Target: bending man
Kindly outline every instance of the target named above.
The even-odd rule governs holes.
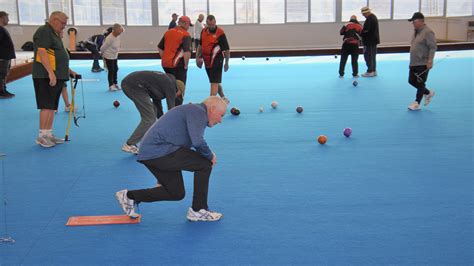
[[[134,207],[141,202],[170,201],[178,201],[184,199],[185,193],[182,170],[194,172],[194,190],[192,206],[188,209],[187,219],[191,221],[216,221],[223,217],[221,213],[210,211],[208,207],[208,189],[210,174],[217,161],[215,153],[211,151],[204,137],[205,127],[212,127],[221,122],[227,108],[225,101],[215,96],[211,96],[199,104],[188,104],[175,107],[162,116],[146,133],[141,143],[138,161],[146,166],[158,181],[159,185],[152,188],[131,191],[123,190],[117,192],[116,197],[125,213],[132,218],[138,217]]]
[[[136,71],[126,76],[122,81],[121,85],[125,95],[133,101],[141,116],[141,121],[130,137],[122,147],[122,151],[137,154],[138,152],[138,144],[152,124],[163,115],[162,99],[166,99],[168,110],[175,106],[175,99],[184,93],[184,82],[176,80],[174,76],[170,74],[166,74],[158,71]]]

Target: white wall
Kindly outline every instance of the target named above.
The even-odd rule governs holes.
[[[304,23],[300,24],[260,25],[233,25],[223,26],[232,49],[238,50],[253,49],[277,49],[339,47],[342,39],[339,33],[342,23],[317,23],[311,24]],[[122,51],[154,51],[167,27],[127,27],[122,36]],[[442,19],[427,19],[427,23],[435,32],[438,39],[445,40],[467,41],[467,21],[474,21],[474,16],[469,17]],[[408,44],[413,30],[411,24],[404,20],[381,20],[379,22],[382,45]],[[31,40],[37,26],[7,26],[15,43],[15,47],[18,51],[23,43]],[[106,27],[85,27],[77,27],[78,31],[77,41],[83,40],[92,35],[101,33]],[[65,35],[65,43],[68,43],[68,37]]]

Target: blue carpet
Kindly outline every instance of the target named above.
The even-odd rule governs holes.
[[[121,92],[107,92],[107,73],[90,73],[91,61],[72,61],[71,69],[83,74],[86,115],[70,133],[71,142],[44,150],[33,143],[38,131],[38,118],[31,76],[9,84],[9,90],[16,94],[16,98],[0,101],[0,152],[8,154],[1,159],[1,200],[7,204],[0,204],[0,236],[9,235],[17,241],[13,244],[0,244],[0,265],[33,264],[69,265],[104,264],[114,265],[223,264],[245,264],[380,265],[384,264],[469,265],[474,264],[473,195],[473,51],[437,53],[437,63],[429,75],[428,87],[435,89],[437,93],[429,107],[417,112],[409,112],[406,107],[414,100],[416,90],[407,83],[408,54],[388,54],[378,56],[378,78],[358,78],[359,86],[353,87],[348,64],[345,79],[338,79],[338,59],[331,57],[304,57],[231,59],[229,72],[224,74],[223,85],[232,107],[239,107],[241,116],[226,115],[222,124],[206,131],[206,138],[219,159],[211,177],[209,206],[225,215],[218,223],[189,223],[184,216],[192,200],[192,175],[185,173],[187,196],[183,201],[141,204],[142,222],[137,225],[121,225],[82,227],[65,227],[69,216],[122,214],[113,194],[122,188],[135,189],[155,186],[155,178],[131,155],[121,152],[120,147],[139,122],[139,115],[131,101]],[[192,65],[189,71],[185,102],[200,102],[209,94],[209,86],[205,72]],[[119,60],[119,81],[133,70],[161,70],[160,62],[155,60]],[[64,135],[67,118],[62,102],[54,124],[55,135]],[[327,145],[319,145],[315,139],[322,134],[328,137]],[[346,127],[353,128],[353,135],[346,139],[341,132]],[[82,110],[82,91],[79,85],[76,98]],[[279,101],[279,106],[274,111],[270,106],[271,101]],[[296,106],[304,106],[303,114],[296,114]],[[114,99],[122,102],[119,108],[112,107]],[[360,60],[360,73],[366,65]]]

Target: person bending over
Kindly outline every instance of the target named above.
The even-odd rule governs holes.
[[[144,164],[155,177],[159,183],[156,187],[130,191],[126,189],[116,192],[116,197],[125,214],[133,218],[137,218],[136,206],[141,202],[174,201],[182,200],[185,196],[185,191],[182,174],[182,170],[194,172],[194,186],[192,206],[187,210],[187,219],[191,221],[216,221],[222,218],[222,213],[210,211],[208,205],[208,195],[209,179],[213,168],[217,163],[216,155],[210,148],[204,138],[205,127],[213,127],[221,122],[227,108],[227,102],[216,96],[210,96],[201,103],[181,105],[170,110],[159,119],[146,133],[141,143],[137,161]]]

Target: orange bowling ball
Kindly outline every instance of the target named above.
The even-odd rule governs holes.
[[[326,143],[327,141],[327,137],[324,135],[319,135],[317,139],[320,144],[322,145]]]

